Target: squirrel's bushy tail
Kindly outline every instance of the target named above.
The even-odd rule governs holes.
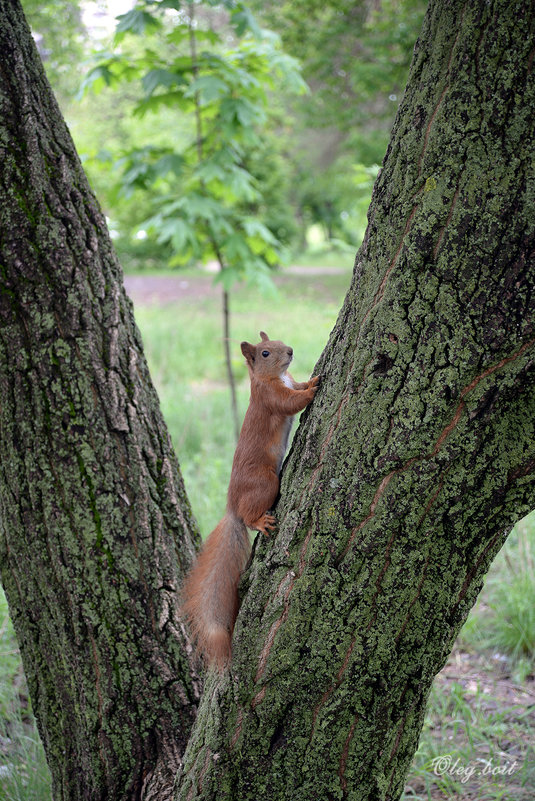
[[[197,642],[197,647],[211,663],[216,663],[219,668],[223,667],[230,661],[231,651],[231,637],[238,610],[238,597],[237,588],[240,575],[246,563],[250,549],[247,529],[242,520],[227,512],[207,539],[197,559],[186,578],[182,593],[182,609],[190,624],[190,630]]]

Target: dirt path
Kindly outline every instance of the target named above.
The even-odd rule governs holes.
[[[133,302],[141,305],[152,304],[162,305],[192,298],[217,297],[220,292],[220,285],[213,282],[213,274],[200,273],[194,276],[190,275],[186,276],[178,272],[174,275],[154,275],[149,272],[145,274],[137,274],[125,275],[124,282],[127,293]],[[275,284],[284,281],[285,275],[322,276],[343,274],[347,272],[346,268],[314,266],[292,266],[275,275]]]
[[[124,280],[126,292],[135,304],[146,305],[161,305],[194,298],[195,299],[217,295],[220,291],[218,286],[213,284],[213,277],[208,275],[190,276],[186,278],[179,274],[166,276],[148,274],[125,275]]]

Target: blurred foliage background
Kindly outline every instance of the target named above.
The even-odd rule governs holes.
[[[241,263],[228,278],[262,278],[266,270],[250,268],[250,260],[272,267],[310,249],[335,249],[353,253],[362,238],[372,182],[384,155],[393,119],[402,96],[412,52],[426,8],[425,0],[289,0],[282,2],[253,0],[247,6],[235,0],[193,2],[166,0],[79,2],[72,0],[23,0],[23,5],[51,81],[92,184],[104,208],[125,270],[143,269],[217,259],[206,241],[206,218],[225,232],[232,203],[234,217],[254,217],[256,228],[227,244],[231,262],[236,250]],[[191,199],[203,194],[219,201],[208,209],[191,209]],[[191,32],[196,38],[194,59],[191,54]],[[202,116],[202,132],[196,129],[198,111]]]

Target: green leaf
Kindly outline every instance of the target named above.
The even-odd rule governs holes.
[[[227,219],[225,212],[222,207],[220,210],[220,214],[211,218],[210,223],[210,229],[211,233],[218,241],[230,235],[233,230],[233,221]]]
[[[156,0],[156,4],[157,4],[159,8],[167,9],[173,9],[179,11],[181,7],[181,0]]]
[[[155,175],[162,176],[172,173],[176,175],[181,175],[183,171],[185,163],[185,159],[182,155],[175,153],[168,153],[163,156],[155,163],[154,167]]]
[[[142,84],[147,97],[150,97],[157,88],[161,86],[168,88],[175,85],[187,85],[187,82],[183,76],[172,71],[161,68],[153,68],[142,77]]]
[[[191,246],[192,241],[194,241],[195,233],[191,226],[185,220],[179,219],[167,220],[160,226],[159,241],[169,241],[172,245],[173,249],[178,253]]]
[[[217,159],[207,159],[196,169],[194,175],[200,181],[204,183],[210,183],[216,181],[224,182],[228,175],[228,173],[224,166],[221,165]]]
[[[240,266],[242,269],[251,255],[251,253],[246,240],[240,232],[234,232],[224,241],[222,248],[227,262],[235,267]]]
[[[194,192],[190,192],[184,200],[184,212],[190,220],[201,219],[209,222],[211,219],[220,215],[222,210],[221,205],[213,198],[204,196]]]
[[[233,285],[243,279],[242,271],[232,266],[227,266],[227,265],[214,276],[214,283],[221,283],[227,292],[231,290]]]
[[[190,34],[189,25],[177,25],[167,36],[168,41],[173,44],[180,44],[185,40],[189,40]],[[213,45],[220,42],[221,38],[217,32],[209,29],[205,30],[197,28],[194,31],[195,38],[197,42],[206,41]]]
[[[90,70],[85,77],[80,86],[79,95],[81,97],[87,89],[91,89],[96,93],[100,92],[104,87],[114,85],[118,83],[122,80],[131,80],[137,77],[139,73],[138,67],[132,64],[125,58],[121,56],[112,56],[103,60]]]
[[[259,237],[264,243],[276,246],[278,244],[278,240],[269,229],[260,221],[255,218],[249,217],[243,219],[243,227],[247,235],[254,238]]]
[[[220,78],[212,75],[204,75],[192,81],[185,93],[185,97],[193,97],[198,93],[202,102],[209,103],[227,94],[229,90],[227,83]]]
[[[258,288],[261,293],[271,298],[275,298],[278,294],[278,290],[270,274],[256,272],[252,277],[247,279],[249,283]]]
[[[192,224],[199,224],[203,225],[207,222],[211,224],[221,218],[226,216],[226,211],[222,205],[216,198],[202,194],[195,191],[188,191],[181,197],[170,198],[161,205],[160,212],[162,219],[171,216],[179,215],[186,219]]]
[[[86,90],[91,89],[97,93],[105,86],[110,86],[115,79],[116,79],[108,64],[100,64],[89,71],[83,80],[80,86],[80,95],[83,95]]]
[[[246,32],[250,32],[256,39],[260,39],[262,35],[261,30],[254,16],[248,8],[240,4],[235,10],[231,11],[231,23],[235,29],[237,34],[239,37],[243,36]]]
[[[262,110],[247,100],[242,98],[226,98],[221,102],[220,115],[223,121],[228,124],[233,125],[237,124],[242,127],[247,128],[262,122],[264,118]]]
[[[120,41],[126,33],[130,33],[138,35],[143,35],[150,31],[161,27],[161,22],[151,14],[141,9],[134,8],[130,11],[117,17],[118,23],[116,27],[116,33],[115,40]]]
[[[146,189],[147,187],[152,181],[154,177],[152,166],[149,163],[138,162],[131,165],[123,174],[123,189],[127,197],[131,195],[133,188],[139,188]]]
[[[182,90],[174,90],[169,92],[155,94],[137,103],[133,112],[134,116],[143,116],[150,111],[157,111],[162,107],[179,108],[187,112],[193,111],[193,102],[189,99],[185,98]]]
[[[185,73],[188,74],[193,72],[193,64],[192,60],[190,56],[178,56],[173,59],[169,66],[170,66],[172,72],[179,74]]]
[[[257,287],[262,293],[272,297],[277,296],[277,289],[272,277],[272,271],[268,266],[263,258],[258,257],[254,257],[247,262],[244,276],[245,280],[250,284]]]

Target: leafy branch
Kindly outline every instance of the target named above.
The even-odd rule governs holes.
[[[140,188],[158,190],[154,213],[139,226],[172,248],[171,266],[216,261],[223,290],[223,335],[227,373],[231,392],[235,434],[239,432],[234,378],[230,358],[230,291],[236,282],[245,280],[263,288],[272,287],[270,271],[284,259],[284,247],[273,231],[258,218],[257,212],[264,202],[262,188],[249,168],[252,157],[263,148],[270,93],[278,89],[295,92],[307,91],[296,61],[281,50],[279,38],[271,32],[260,29],[249,9],[239,1],[203,2],[172,0],[145,0],[118,18],[114,52],[104,56],[86,77],[82,88],[96,90],[126,81],[139,81],[142,93],[134,108],[135,115],[144,115],[168,107],[177,111],[177,125],[186,131],[185,142],[178,149],[145,147],[125,153],[123,161],[122,190],[127,193]],[[143,37],[143,48],[128,43],[127,37]],[[213,23],[210,11],[217,12],[217,25]],[[221,21],[221,9],[225,9],[225,21]]]

